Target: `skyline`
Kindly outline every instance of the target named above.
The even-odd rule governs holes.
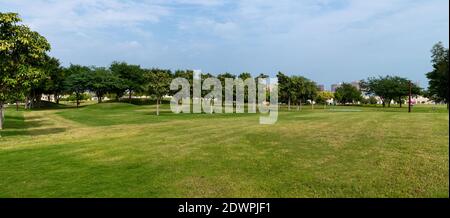
[[[248,71],[254,75],[264,73],[275,76],[278,71],[291,75],[303,75],[330,89],[331,84],[359,80],[378,75],[396,75],[406,77],[427,87],[425,73],[431,70],[431,47],[440,40],[448,48],[449,2],[444,0],[425,1],[421,0],[383,0],[374,2],[351,0],[309,0],[300,2],[291,0],[271,1],[172,0],[136,1],[105,0],[47,1],[0,1],[1,12],[19,12],[24,23],[47,38],[52,46],[51,55],[59,59],[65,67],[70,63],[86,65],[107,66],[113,61],[122,61],[147,67],[157,67],[171,69],[200,69],[204,72],[215,74],[226,72],[237,74]]]

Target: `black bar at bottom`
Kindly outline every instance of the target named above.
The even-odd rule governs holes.
[[[448,213],[449,199],[327,199],[233,199],[224,198],[216,199],[184,199],[180,198],[172,199],[31,199],[0,199],[0,216],[7,212],[12,212],[16,215],[23,213],[30,213],[36,215],[62,215],[66,214],[82,216],[96,214],[104,215],[108,214],[128,216],[133,215],[137,215],[145,217],[155,215],[198,216],[244,216],[265,217],[269,216],[292,215],[298,216],[307,215],[357,215],[361,216],[366,215],[405,215],[409,214],[416,215],[425,215],[429,216],[436,213]]]

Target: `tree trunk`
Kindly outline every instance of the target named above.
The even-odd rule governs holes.
[[[132,95],[132,93],[130,89],[129,91],[129,103],[131,103]]]
[[[3,108],[3,104],[4,103],[0,102],[0,130],[4,129],[3,128],[4,116]]]
[[[102,103],[102,95],[100,93],[96,93],[98,99],[98,103]]]
[[[16,111],[20,110],[19,109],[19,102],[20,101],[16,100]]]
[[[288,100],[288,109],[290,112],[291,108],[291,99],[289,95]]]
[[[302,109],[302,101],[300,99],[299,108],[301,112]]]
[[[313,111],[314,109],[314,103],[315,102],[311,101],[311,107]]]
[[[403,99],[399,98],[399,105],[401,109],[402,107],[402,100]]]
[[[78,93],[76,93],[76,106],[78,109],[80,104],[79,97],[80,99],[80,94]]]
[[[156,113],[157,111],[157,116],[159,116],[159,105],[160,101],[158,96],[157,101],[157,107],[156,105],[157,110]]]

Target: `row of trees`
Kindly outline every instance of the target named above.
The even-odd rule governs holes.
[[[437,102],[445,102],[447,105],[447,110],[449,107],[449,94],[450,96],[449,89],[449,48],[445,48],[441,41],[433,46],[431,51],[432,55],[432,60],[433,70],[425,75],[429,80],[429,86],[427,91],[426,96],[433,100]]]
[[[375,96],[378,96],[381,100],[384,108],[387,104],[390,108],[391,101],[395,101],[402,107],[411,90],[411,95],[417,95],[422,94],[421,88],[416,85],[411,83],[408,79],[396,76],[389,76],[371,77],[360,82],[360,89],[349,83],[344,83],[336,89],[335,93],[324,91],[318,91],[315,82],[300,76],[287,76],[279,71],[278,76],[280,102],[287,104],[290,111],[291,104],[297,105],[297,109],[301,108],[302,103],[308,102],[314,102],[324,104],[330,99],[334,99],[336,103],[345,104],[354,104],[360,102],[375,104],[377,103]],[[363,92],[371,97],[367,99],[363,98]]]
[[[381,99],[384,108],[387,104],[389,108],[391,103],[393,101],[398,103],[402,108],[402,105],[406,100],[410,93],[410,90],[412,95],[418,95],[422,93],[421,88],[414,84],[409,80],[405,78],[396,76],[387,76],[383,77],[382,76],[378,77],[371,77],[366,80],[361,81],[360,86],[362,90],[369,94],[377,96]]]
[[[290,76],[290,77],[286,75],[281,72],[277,73],[279,97],[279,101],[288,105],[288,110],[292,109],[291,108],[291,104],[297,105],[297,110],[300,110],[303,103],[305,103],[309,100],[314,101],[318,95],[317,84],[313,81],[301,76]]]
[[[159,115],[159,105],[163,96],[170,94],[170,83],[173,78],[179,77],[186,78],[192,85],[194,72],[190,70],[178,70],[174,72],[162,69],[145,69],[137,65],[132,65],[122,62],[114,62],[108,67],[90,67],[78,65],[71,65],[66,68],[61,66],[59,60],[46,55],[51,46],[46,39],[38,33],[21,24],[21,20],[17,13],[0,13],[0,130],[3,126],[4,110],[4,104],[8,102],[25,102],[25,108],[39,106],[43,94],[54,96],[56,103],[59,103],[60,97],[66,94],[73,95],[78,107],[86,91],[94,92],[100,103],[106,94],[114,94],[117,99],[127,94],[130,101],[133,95],[150,95],[155,97]],[[373,96],[367,101],[371,103],[375,102],[375,96],[380,96],[384,106],[393,100],[402,105],[411,90],[413,94],[420,94],[422,90],[405,78],[394,76],[372,77],[361,82],[360,90],[350,84],[343,83],[334,93],[323,91],[318,91],[316,83],[302,76],[288,76],[280,72],[276,75],[278,76],[279,102],[287,104],[290,111],[292,105],[296,105],[299,111],[303,104],[309,102],[325,103],[331,99],[335,99],[337,103],[348,104],[365,101],[362,97],[362,91]],[[448,66],[449,58],[448,49],[439,43],[432,48],[432,55],[433,71],[427,74],[429,81],[429,89],[425,94],[436,101],[442,101],[448,104],[449,91],[448,86]],[[217,75],[224,88],[225,78],[239,78],[244,80],[253,77],[248,73],[243,73],[237,76],[227,73]],[[214,76],[210,74],[203,74],[202,79]],[[269,77],[267,75],[261,74],[254,79]],[[202,90],[202,96],[207,93]]]
[[[50,50],[50,45],[46,39],[38,33],[31,30],[26,26],[18,24],[21,20],[16,13],[0,13],[0,130],[3,126],[4,115],[3,108],[6,101],[19,97],[23,90],[31,91],[31,87],[35,84],[40,82],[44,76],[45,68],[42,64],[50,59],[45,53]]]

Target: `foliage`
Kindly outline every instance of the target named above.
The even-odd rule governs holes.
[[[448,104],[449,102],[449,49],[444,47],[442,43],[440,42],[433,46],[432,51],[432,57],[433,71],[426,74],[426,75],[429,80],[428,94],[430,98],[434,99],[436,101],[442,101]]]
[[[319,91],[317,94],[316,102],[320,104],[326,104],[328,100],[330,100],[334,98],[334,93],[333,93],[329,91]]]
[[[82,93],[83,93],[88,89],[89,79],[91,71],[92,70],[88,67],[77,65],[71,65],[70,67],[66,69],[68,76],[65,81],[65,87],[66,91],[76,96],[77,106],[78,107],[80,103],[80,100],[82,100]]]
[[[168,70],[154,69],[150,69],[152,70],[147,70],[144,74],[144,79],[146,84],[147,90],[147,92],[151,95],[156,97],[157,101],[157,115],[159,115],[159,105],[161,100],[163,96],[168,95],[170,92],[170,84],[173,77],[171,72]]]
[[[59,101],[59,95],[61,95],[65,90],[64,82],[65,80],[65,72],[61,66],[59,60],[55,58],[49,57],[47,57],[43,65],[43,70],[45,71],[48,76],[44,84],[44,88],[43,92],[47,94],[52,94],[56,97],[55,98],[57,104]]]
[[[87,80],[86,89],[87,89],[95,93],[99,103],[101,103],[104,95],[109,92],[118,90],[124,87],[123,85],[124,81],[124,80],[115,75],[113,75],[109,69],[95,67],[91,69],[91,73],[88,74],[86,80]]]
[[[362,99],[361,92],[355,87],[351,84],[347,83],[343,83],[340,87],[337,88],[335,94],[334,94],[337,101],[338,102],[342,104],[352,104],[356,103]]]
[[[411,86],[411,92],[413,95],[417,95],[421,93],[421,88],[411,82],[405,78],[400,77],[396,76],[388,76],[383,77],[381,76],[377,78],[373,77],[368,78],[367,81],[361,81],[361,87],[366,93],[376,95],[380,97],[384,107],[387,103],[389,107],[390,103],[393,99],[401,104],[409,94],[410,84]]]
[[[118,85],[114,86],[112,91],[116,94],[118,98],[124,94],[127,90],[129,95],[130,100],[133,92],[135,93],[144,91],[144,88],[141,84],[145,81],[143,76],[144,70],[138,65],[132,65],[125,62],[113,62],[109,69],[117,78],[121,79],[121,84],[119,87]]]
[[[44,77],[44,72],[39,69],[38,67],[46,55],[46,51],[50,51],[50,45],[45,38],[38,33],[31,30],[25,25],[17,24],[22,21],[17,13],[0,13],[0,129],[3,129],[3,106],[4,102],[11,99],[11,97],[18,98],[27,86],[29,82],[34,82]]]
[[[286,103],[290,106],[291,102],[296,103],[300,105],[308,100],[314,101],[317,96],[317,87],[316,83],[304,77],[300,76],[294,76],[288,77],[280,71],[277,75],[280,101]]]
[[[82,100],[88,100],[92,98],[92,96],[88,93],[84,93],[80,94],[77,98],[76,94],[72,94],[66,97],[60,99],[60,100],[65,101],[77,101],[77,99],[81,101]]]

